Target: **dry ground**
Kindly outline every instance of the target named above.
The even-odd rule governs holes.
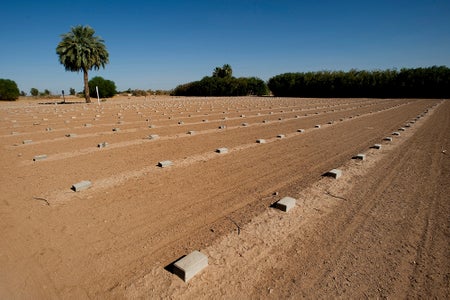
[[[116,98],[103,104],[38,105],[32,102],[0,103],[1,184],[0,189],[0,296],[7,299],[116,298],[376,298],[449,298],[450,274],[449,246],[450,238],[450,101],[437,100],[385,99],[179,98]],[[196,249],[208,254],[210,266],[186,284],[163,267]],[[297,207],[286,214],[268,207],[283,196],[298,198]],[[70,191],[71,185],[83,180],[92,180],[92,188],[79,192]],[[322,177],[323,172],[340,167],[345,174],[337,180]],[[382,140],[406,124],[411,125],[390,143]],[[162,160],[173,160],[173,167],[161,169],[155,165]],[[356,161],[351,159],[356,153],[366,153],[367,161]],[[228,154],[214,153],[220,146],[229,148]],[[33,161],[33,156],[47,154],[46,160]],[[382,143],[382,150],[370,149],[374,143]],[[108,148],[96,148],[100,142],[109,142]],[[159,134],[159,140],[146,139],[151,134]],[[266,144],[254,143],[259,138],[266,139]]]

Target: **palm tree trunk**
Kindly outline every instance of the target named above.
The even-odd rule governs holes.
[[[91,103],[90,96],[88,81],[88,72],[87,70],[83,70],[84,76],[84,90],[86,103]]]

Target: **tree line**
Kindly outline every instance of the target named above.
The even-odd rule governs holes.
[[[273,77],[268,80],[268,86],[274,96],[285,97],[356,97],[379,98],[450,98],[450,69],[445,66],[435,66],[426,68],[415,68],[396,70],[387,70],[365,71],[351,70],[347,72],[341,71],[327,71],[295,73],[287,73],[278,75]]]

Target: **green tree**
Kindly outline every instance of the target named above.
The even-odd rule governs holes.
[[[89,86],[89,90],[91,91],[90,97],[96,97],[96,85],[98,88],[100,97],[104,98],[108,98],[113,97],[116,93],[117,95],[116,87],[115,83],[113,81],[104,79],[104,78],[98,76],[93,78],[88,82]]]
[[[39,90],[36,88],[32,88],[30,89],[30,93],[32,96],[36,96],[35,97],[39,95]]]
[[[72,28],[70,32],[61,35],[62,39],[56,48],[56,52],[59,56],[59,61],[65,67],[66,71],[78,72],[83,70],[84,80],[84,94],[87,103],[91,102],[90,98],[88,72],[92,69],[97,70],[109,63],[109,54],[103,41],[99,36],[94,36],[95,32],[91,27],[78,25]]]
[[[19,96],[20,92],[18,88],[16,83],[12,80],[6,79],[1,79],[0,77],[0,100],[16,100]]]
[[[225,78],[231,78],[232,76],[232,69],[230,65],[229,64],[225,64],[221,67],[223,68],[217,67],[215,68],[213,72],[212,77]]]
[[[74,88],[70,88],[69,90],[69,94],[71,95],[75,95],[76,94],[76,90]]]

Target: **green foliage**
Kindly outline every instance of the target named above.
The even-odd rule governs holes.
[[[30,90],[30,94],[35,97],[39,95],[39,90],[36,88],[31,88]]]
[[[83,71],[86,102],[90,102],[89,95],[88,73],[91,69],[98,70],[101,66],[103,69],[108,62],[109,64],[109,54],[103,41],[99,36],[94,36],[95,32],[91,27],[78,25],[79,26],[72,27],[71,31],[65,34],[61,35],[62,39],[60,43],[57,45],[56,52],[58,54],[60,63],[65,67],[66,71],[72,71],[76,72]]]
[[[399,71],[393,70],[360,71],[356,70],[351,70],[347,72],[339,71],[328,71],[297,73],[287,73],[275,76],[269,79],[268,84],[269,88],[275,96],[286,97],[360,97],[397,98],[401,97],[408,98],[450,98],[450,69],[444,66],[439,67],[434,66],[429,68],[403,69]]]
[[[25,97],[27,95],[25,91],[22,90],[20,93],[20,96]]]
[[[96,90],[96,86],[98,86],[100,97],[104,98],[108,98],[112,97],[117,94],[116,87],[115,83],[113,81],[109,80],[105,80],[104,78],[98,76],[91,79],[88,84],[89,84],[90,96],[93,97],[97,97]]]
[[[264,81],[256,77],[244,78],[236,78],[232,76],[232,69],[230,65],[226,64],[221,67],[217,67],[215,68],[211,77],[207,76],[200,80],[177,86],[172,92],[172,95],[179,96],[236,96],[257,95],[259,96],[268,94],[268,88]]]
[[[254,77],[249,78],[219,77],[205,77],[199,81],[196,81],[181,85],[175,88],[172,94],[176,96],[236,96],[257,95],[259,96],[267,94],[268,89],[265,83],[261,79]]]
[[[231,78],[232,76],[232,69],[230,65],[228,64],[224,64],[222,68],[218,67],[215,68],[213,72],[212,77],[225,78]]]
[[[76,95],[76,90],[74,88],[70,88],[69,90],[69,94],[72,95]]]
[[[20,92],[15,81],[7,79],[1,79],[0,77],[0,100],[10,100],[8,101],[16,100],[19,96]]]

